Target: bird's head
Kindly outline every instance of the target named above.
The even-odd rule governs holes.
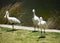
[[[35,9],[32,10],[32,11],[34,15],[35,16],[36,16],[35,11]]]
[[[5,18],[9,17],[9,12],[7,10],[6,13],[4,17]]]
[[[42,16],[41,18],[40,16],[40,20],[43,20]]]
[[[32,12],[35,12],[35,9],[33,9]]]

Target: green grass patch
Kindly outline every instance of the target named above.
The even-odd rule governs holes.
[[[14,31],[8,31],[12,29],[8,28],[2,28],[1,26],[0,31],[0,43],[60,43],[60,33],[53,33],[49,32],[51,33],[47,32],[46,33],[46,38],[38,38],[42,35],[41,34],[40,32],[33,32],[29,30],[21,30],[23,29]]]

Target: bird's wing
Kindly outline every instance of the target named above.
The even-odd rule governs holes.
[[[46,21],[41,21],[41,24],[46,24]]]
[[[39,17],[35,16],[34,19],[35,21],[36,19],[39,23]]]
[[[20,23],[20,22],[17,18],[13,17],[9,17],[9,21],[13,23]]]

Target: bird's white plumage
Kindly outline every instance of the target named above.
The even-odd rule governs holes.
[[[42,25],[46,25],[46,21],[41,21],[37,24],[40,25],[41,24]]]
[[[6,13],[4,17],[5,18],[9,17],[9,12],[7,10]]]
[[[37,17],[35,13],[35,9],[32,10],[32,11],[34,15],[33,20],[34,25],[37,25],[39,21],[39,17]]]
[[[38,25],[41,24],[43,25],[46,24],[46,20],[45,22],[41,16],[40,18],[40,23],[39,21]]]
[[[10,23],[21,23],[17,18],[13,17],[9,17],[8,19]]]
[[[33,9],[32,12],[35,12],[35,9]]]
[[[13,17],[9,17],[9,12],[7,10],[6,13],[4,17],[6,18],[7,16],[8,21],[11,23],[21,23],[17,18]]]

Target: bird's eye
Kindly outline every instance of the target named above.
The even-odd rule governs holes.
[[[33,12],[35,12],[35,9],[33,9]]]

